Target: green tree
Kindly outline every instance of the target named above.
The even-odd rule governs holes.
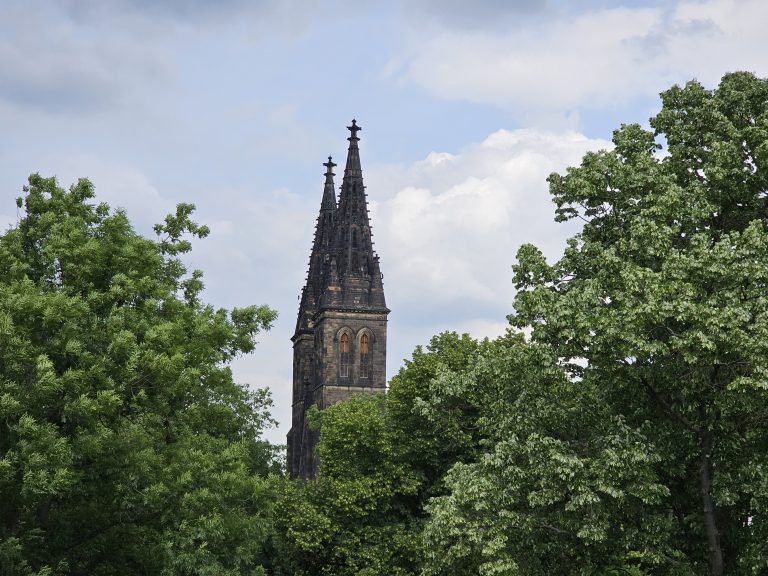
[[[263,305],[225,311],[201,303],[202,273],[188,273],[179,257],[191,248],[187,235],[203,237],[209,232],[189,219],[194,206],[183,204],[157,228],[158,242],[137,236],[124,212],[94,202],[93,186],[85,179],[65,191],[54,180],[32,175],[19,204],[24,211],[19,223],[0,236],[0,573],[26,575],[111,574],[227,575],[260,573],[269,531],[268,513],[274,490],[274,448],[260,438],[263,428],[270,424],[268,393],[235,384],[227,364],[233,357],[253,350],[255,334],[268,328],[277,314]]]
[[[652,131],[628,124],[613,133],[614,150],[587,154],[580,166],[548,178],[559,220],[583,219],[583,231],[570,240],[562,259],[550,267],[537,249],[529,245],[520,249],[514,274],[518,293],[512,322],[519,327],[532,326],[532,341],[550,346],[575,378],[598,394],[596,401],[645,436],[648,446],[665,458],[655,466],[669,494],[660,505],[671,520],[670,547],[678,552],[668,565],[685,564],[694,573],[756,574],[768,570],[768,425],[768,210],[768,81],[744,72],[725,75],[716,90],[707,90],[695,81],[662,93],[662,109],[651,121]]]
[[[526,344],[521,335],[507,335],[491,343],[467,371],[441,373],[432,387],[446,391],[450,397],[473,397],[477,417],[472,421],[479,441],[472,459],[456,462],[444,476],[444,493],[430,499],[425,506],[429,516],[423,535],[423,575],[525,574],[530,576],[629,573],[657,565],[666,551],[667,519],[652,509],[668,492],[658,480],[653,466],[661,457],[649,448],[642,433],[629,427],[623,419],[610,413],[591,387],[571,381],[551,350],[545,345]],[[435,393],[429,413],[437,413],[443,400]]]
[[[310,482],[288,481],[276,509],[276,530],[279,535],[277,552],[282,569],[281,574],[343,576],[404,576],[416,573],[418,542],[411,530],[414,519],[411,509],[403,505],[416,491],[417,483],[411,471],[395,458],[393,436],[384,414],[386,401],[385,396],[376,394],[356,397],[313,414],[321,429],[318,453],[321,463],[319,477]]]
[[[476,422],[479,415],[477,403],[472,390],[464,387],[446,387],[447,380],[438,376],[447,373],[462,373],[472,368],[481,352],[489,347],[488,341],[479,342],[466,334],[459,335],[455,332],[444,332],[433,337],[425,348],[417,346],[412,356],[391,380],[387,396],[385,416],[394,444],[394,456],[401,465],[408,467],[420,483],[418,498],[410,504],[415,513],[421,516],[421,508],[428,497],[441,493],[443,476],[455,462],[471,460],[477,452],[479,440]]]

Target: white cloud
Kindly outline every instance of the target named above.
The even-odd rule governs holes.
[[[550,259],[559,258],[567,238],[579,230],[576,224],[556,224],[546,178],[552,171],[564,171],[567,166],[579,164],[585,151],[610,147],[610,142],[588,138],[576,132],[548,132],[532,129],[500,130],[454,154],[436,151],[412,165],[374,167],[366,172],[366,183],[369,187],[375,240],[380,253],[388,306],[392,309],[389,326],[389,371],[390,377],[417,344],[425,344],[432,335],[444,330],[467,331],[475,337],[494,337],[503,333],[506,326],[505,316],[511,312],[514,294],[511,267],[520,244],[531,243],[539,246]]]
[[[467,333],[476,338],[494,338],[502,336],[506,332],[510,324],[506,321],[492,321],[481,319],[477,320],[473,320],[451,328],[453,330],[459,333]]]
[[[372,203],[373,221],[377,243],[383,252],[382,259],[389,296],[412,303],[424,300],[430,303],[472,303],[509,309],[511,301],[511,267],[517,247],[526,242],[537,243],[555,257],[565,235],[574,230],[553,223],[554,210],[545,180],[550,173],[578,163],[585,151],[610,146],[607,141],[589,139],[575,132],[549,133],[531,129],[500,130],[457,154],[433,153],[423,160],[402,168],[398,176],[392,166],[368,177],[367,182],[376,192]]]
[[[439,96],[491,104],[536,117],[546,113],[562,115],[573,109],[609,107],[628,103],[637,98],[653,96],[673,83],[696,77],[712,84],[727,71],[746,69],[762,74],[768,73],[768,41],[763,24],[768,18],[768,4],[759,0],[710,0],[704,2],[680,1],[671,8],[649,7],[599,9],[574,16],[553,11],[550,17],[530,21],[527,26],[497,31],[491,29],[469,30],[443,28],[435,34],[414,34],[408,49],[399,62],[402,77]]]

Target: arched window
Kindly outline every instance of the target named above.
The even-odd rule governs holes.
[[[360,378],[370,378],[370,365],[369,342],[369,338],[367,334],[363,334],[360,341]]]
[[[346,333],[341,336],[339,349],[340,351],[340,377],[349,377],[350,350],[349,337]]]

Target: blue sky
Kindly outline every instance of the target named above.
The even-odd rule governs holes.
[[[390,309],[388,374],[391,378],[416,346],[441,330],[452,329],[483,337],[501,334],[512,306],[511,264],[521,243],[534,242],[554,259],[577,228],[555,224],[544,178],[578,162],[585,151],[608,146],[612,130],[623,122],[645,122],[658,108],[658,92],[694,77],[712,88],[725,71],[746,70],[768,75],[768,3],[757,0],[650,1],[416,0],[398,2],[285,0],[1,0],[0,7],[0,221],[4,227],[18,220],[14,202],[30,172],[57,176],[63,186],[88,176],[101,200],[126,208],[137,229],[144,234],[179,202],[195,202],[198,220],[212,227],[211,237],[196,243],[188,263],[206,272],[207,300],[225,308],[265,302],[281,312],[273,331],[262,335],[257,352],[234,363],[239,381],[272,388],[279,426],[269,437],[281,443],[289,425],[292,331],[322,189],[325,157],[344,161],[348,123],[354,115],[363,128],[360,150]]]

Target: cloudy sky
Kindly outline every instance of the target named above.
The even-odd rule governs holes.
[[[282,443],[289,424],[292,332],[323,186],[323,163],[329,154],[343,163],[349,121],[355,116],[362,127],[361,155],[390,314],[388,376],[394,375],[416,345],[446,328],[489,337],[503,332],[512,304],[511,266],[518,246],[532,241],[554,259],[575,228],[554,224],[545,177],[578,162],[585,151],[608,146],[612,130],[624,122],[644,122],[658,109],[658,92],[694,77],[713,87],[724,72],[741,69],[768,76],[768,3],[763,0],[641,1],[571,0],[412,0],[399,2],[292,0],[0,0],[0,222],[4,228],[18,220],[14,201],[31,172],[57,176],[64,186],[84,176],[94,181],[99,199],[126,208],[137,229],[146,234],[179,202],[195,202],[198,220],[211,226],[210,238],[196,243],[187,263],[206,272],[207,301],[226,307],[266,303],[281,312],[274,329],[262,335],[256,353],[235,362],[239,381],[272,388],[279,425],[268,437]]]

